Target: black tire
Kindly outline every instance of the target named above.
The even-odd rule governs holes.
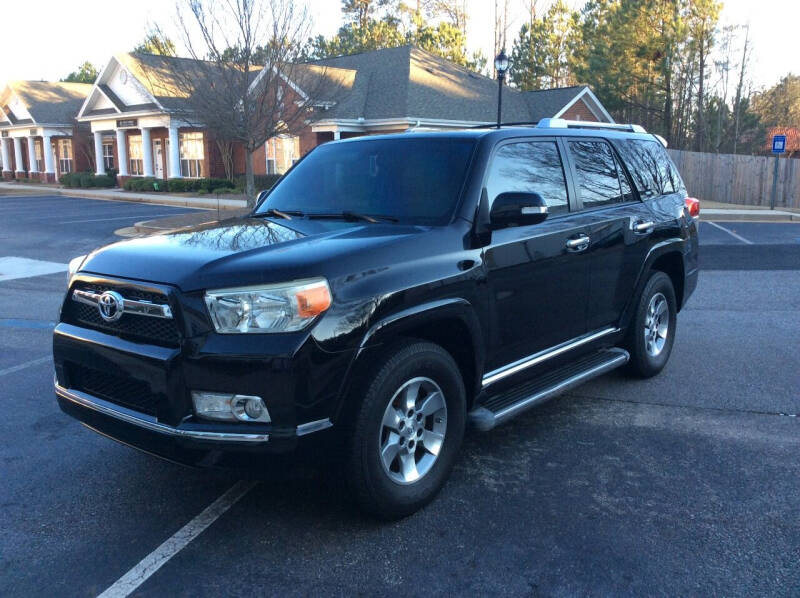
[[[362,397],[351,396],[350,400],[360,402],[353,412],[353,424],[349,432],[345,479],[357,502],[362,509],[381,519],[392,520],[410,515],[430,502],[443,486],[450,474],[463,440],[466,418],[466,405],[464,384],[458,367],[449,353],[436,344],[420,341],[405,341],[387,348],[373,370],[374,374],[362,388],[367,388]],[[391,476],[403,476],[403,470],[393,474],[384,464],[380,447],[388,443],[388,431],[383,422],[393,398],[412,381],[423,378],[432,381],[440,388],[446,406],[444,438],[429,469],[414,482],[397,482]],[[422,423],[416,426],[433,425],[434,417],[423,416]],[[416,450],[429,459],[421,441],[417,440]],[[418,396],[431,396],[422,388]],[[411,444],[407,438],[405,452]],[[400,454],[394,464],[400,465]]]
[[[625,346],[631,355],[627,370],[632,375],[643,378],[651,377],[659,373],[665,366],[669,358],[674,342],[676,327],[677,306],[674,289],[670,277],[663,272],[653,271],[650,276],[640,296],[633,319],[630,325],[626,339]],[[653,351],[657,349],[657,345],[651,343],[649,351],[645,333],[648,322],[648,311],[653,301],[660,305],[659,295],[665,299],[668,314],[662,314],[660,321],[666,320],[667,327],[663,345],[654,356]]]

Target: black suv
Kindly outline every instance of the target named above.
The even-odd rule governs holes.
[[[288,452],[318,441],[344,452],[345,476],[356,499],[365,509],[386,518],[406,516],[433,498],[452,470],[468,421],[482,432],[569,388],[625,364],[637,376],[653,376],[664,367],[674,342],[677,314],[697,285],[697,200],[690,199],[660,140],[636,126],[576,123],[553,119],[534,126],[366,137],[320,145],[291,169],[247,217],[114,244],[72,261],[68,289],[54,334],[55,389],[61,409],[98,432],[145,451],[183,463],[224,467],[242,458],[254,464],[271,452]]]

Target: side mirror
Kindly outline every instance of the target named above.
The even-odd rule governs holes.
[[[506,192],[497,196],[492,206],[490,214],[490,221],[492,229],[498,229],[510,227],[537,224],[545,220],[548,214],[548,207],[540,193]]]
[[[269,190],[262,190],[258,195],[256,200],[256,204],[259,204],[268,194]]]

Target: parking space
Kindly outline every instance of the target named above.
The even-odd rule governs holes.
[[[800,245],[800,222],[753,222],[701,221],[699,230],[701,245],[786,245]]]
[[[796,595],[800,576],[800,381],[800,258],[800,224],[718,223],[751,243],[702,221],[702,268],[698,289],[679,318],[674,354],[663,374],[642,382],[614,372],[487,434],[470,433],[451,481],[432,505],[406,520],[386,525],[367,519],[352,508],[333,463],[319,469],[264,463],[243,484],[233,474],[191,470],[140,453],[91,432],[60,412],[52,394],[51,331],[64,290],[64,273],[0,281],[0,528],[0,574],[4,596],[94,596],[113,586],[115,596],[380,594],[616,595]],[[134,222],[187,210],[57,197],[0,198],[0,254],[59,263],[115,239],[113,231]],[[212,512],[204,511],[230,489],[242,493]]]

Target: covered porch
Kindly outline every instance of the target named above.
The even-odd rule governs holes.
[[[0,163],[2,163],[2,175],[4,179],[34,179],[52,183],[58,181],[61,175],[79,170],[87,159],[77,156],[72,130],[42,127],[2,129],[0,140]]]

